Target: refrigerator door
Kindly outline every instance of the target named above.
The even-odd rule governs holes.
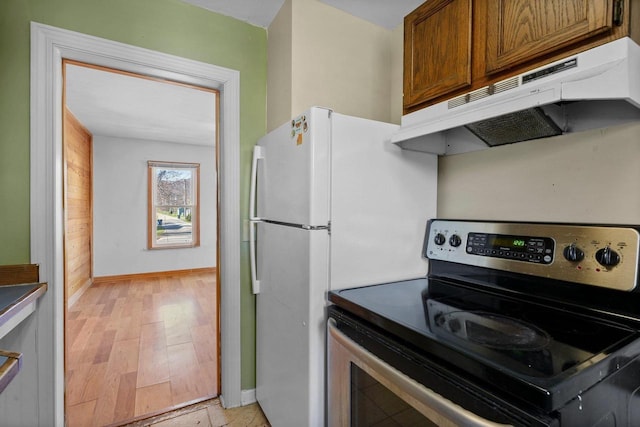
[[[437,186],[437,155],[403,150],[389,142],[391,134],[399,128],[395,125],[333,113],[332,119],[331,222],[331,289],[335,289],[421,277],[427,275],[427,261],[421,257],[423,238],[427,220],[436,216]]]
[[[257,399],[271,424],[279,427],[324,426],[324,377],[325,303],[328,286],[328,234],[326,230],[308,231],[297,228],[267,223],[257,223],[257,245],[258,257],[257,274],[261,283],[261,291],[257,299],[256,323]]]
[[[287,223],[315,226],[327,226],[329,219],[329,194],[330,110],[322,108],[313,108],[266,135],[258,143],[261,148],[262,161],[258,162],[257,173],[257,218]]]

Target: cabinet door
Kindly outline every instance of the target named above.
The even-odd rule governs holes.
[[[486,73],[491,74],[560,50],[601,33],[608,32],[612,27],[613,5],[614,0],[546,0],[542,1],[522,0],[488,0],[486,20],[487,42],[486,65]]]
[[[404,27],[404,108],[406,113],[416,106],[429,100],[467,86],[471,84],[471,0],[432,0],[424,3],[405,18]]]

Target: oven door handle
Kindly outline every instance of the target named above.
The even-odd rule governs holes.
[[[505,427],[509,425],[492,422],[473,413],[408,377],[354,342],[337,328],[333,319],[329,319],[328,326],[330,338],[345,348],[358,365],[362,364],[364,369],[383,385],[386,381],[391,384],[402,393],[412,397],[428,409],[429,414],[422,413],[433,421],[443,422],[443,418],[450,423],[445,425],[462,425],[470,427]]]

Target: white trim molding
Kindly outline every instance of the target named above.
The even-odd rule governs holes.
[[[241,405],[244,406],[252,404],[257,402],[256,393],[256,389],[249,389],[247,390],[242,390],[241,395]]]
[[[38,373],[37,408],[39,425],[49,424],[55,419],[55,425],[64,426],[64,315],[62,172],[62,59],[69,59],[175,81],[220,90],[221,97],[220,167],[219,171],[220,235],[221,376],[222,396],[227,407],[241,406],[241,399],[240,280],[240,231],[239,150],[240,124],[239,109],[240,77],[238,71],[32,22],[31,27],[31,75],[30,180],[31,262],[40,264],[40,279],[49,283],[49,290],[39,306],[37,320]]]
[[[256,391],[255,387],[254,389],[246,389],[241,391],[241,406],[246,406],[257,402]],[[227,407],[226,403],[224,400],[223,396],[221,396],[220,399],[223,407]]]

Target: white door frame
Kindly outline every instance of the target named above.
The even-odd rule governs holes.
[[[32,22],[31,26],[30,169],[30,228],[31,262],[40,265],[40,280],[48,282],[48,291],[40,301],[37,314],[38,381],[37,400],[38,416],[42,425],[55,420],[55,425],[64,426],[64,313],[62,169],[62,59],[69,59],[219,90],[221,98],[219,185],[220,256],[221,396],[226,407],[241,406],[240,327],[240,247],[239,134],[239,96],[240,80],[238,71]]]

